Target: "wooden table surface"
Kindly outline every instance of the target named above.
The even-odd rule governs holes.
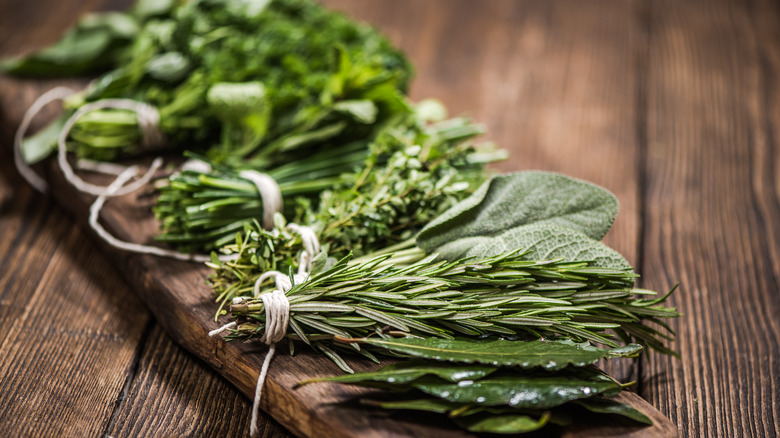
[[[610,366],[610,372],[625,380],[637,379],[636,391],[678,425],[680,436],[780,436],[780,85],[780,4],[766,0],[748,2],[612,1],[425,0],[327,0],[327,4],[378,26],[410,55],[417,69],[412,98],[439,97],[454,114],[467,113],[486,125],[489,139],[510,150],[513,158],[497,166],[499,170],[543,169],[561,172],[606,186],[621,199],[621,213],[606,242],[624,254],[643,276],[639,285],[661,291],[681,283],[671,300],[685,315],[674,323],[681,360],[652,353],[634,364]],[[51,199],[34,192],[15,171],[8,145],[23,110],[4,103],[0,113],[0,348],[0,431],[6,436],[247,436],[251,402],[202,362],[172,342],[121,277],[120,270]],[[0,0],[0,55],[18,54],[52,42],[86,10],[122,8],[128,1]],[[289,436],[274,420],[264,419],[263,437]],[[15,83],[0,78],[0,98]]]

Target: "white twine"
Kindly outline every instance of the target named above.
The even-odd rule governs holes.
[[[285,292],[292,287],[288,278],[281,275],[276,275],[277,288],[269,293],[259,294],[259,287],[266,277],[261,276],[256,282],[254,288],[255,296],[259,296],[264,305],[266,315],[265,328],[263,335],[260,340],[270,347],[264,359],[258,379],[253,404],[250,428],[250,435],[255,436],[258,431],[257,425],[263,388],[270,364],[276,350],[276,343],[282,340],[286,335],[290,316],[290,305]],[[280,282],[280,278],[286,278],[286,282]]]
[[[215,336],[225,331],[237,327],[237,322],[233,321],[217,329],[213,330],[208,333],[208,336],[211,337]]]
[[[293,223],[289,223],[287,228],[299,234],[301,238],[304,248],[299,265],[299,275],[311,271],[311,263],[313,259],[320,251],[319,241],[316,234],[312,228]]]
[[[79,190],[96,196],[121,196],[132,192],[147,184],[162,163],[157,166],[152,165],[142,177],[132,183],[114,191],[109,195],[107,187],[95,185],[87,182],[77,176],[68,162],[66,141],[71,130],[82,116],[91,111],[98,109],[121,109],[135,112],[142,135],[142,147],[148,148],[161,143],[164,135],[159,131],[159,114],[156,108],[145,103],[128,99],[105,99],[86,104],[79,108],[65,123],[58,139],[58,163],[66,179]]]
[[[79,158],[76,163],[76,168],[79,170],[84,170],[117,176],[126,170],[127,166],[122,165],[115,163],[97,161],[83,158]]]
[[[252,170],[241,170],[238,175],[252,182],[256,187],[261,197],[263,204],[263,227],[269,231],[274,228],[274,222],[273,217],[276,212],[281,212],[283,207],[283,200],[281,191],[275,180],[266,174]]]
[[[121,240],[110,234],[99,222],[99,215],[108,197],[114,196],[123,186],[128,181],[138,173],[138,166],[130,166],[123,172],[107,187],[104,194],[99,195],[90,207],[89,224],[92,229],[106,242],[110,245],[116,248],[136,253],[153,255],[186,261],[201,262],[206,262],[211,260],[210,256],[201,254],[187,254],[158,247],[134,243]],[[219,259],[223,259],[222,255]],[[231,256],[224,256],[228,258]]]
[[[203,161],[196,159],[189,159],[183,163],[180,168],[182,172],[186,170],[194,171],[206,174],[207,173],[211,173],[212,169],[211,165]]]
[[[257,425],[263,388],[271,361],[276,351],[276,344],[284,338],[287,332],[290,316],[290,305],[286,294],[294,285],[303,283],[308,279],[311,263],[311,259],[319,253],[320,247],[316,234],[311,228],[292,223],[287,227],[300,234],[304,246],[299,265],[299,272],[293,275],[292,282],[290,277],[278,271],[266,271],[256,280],[253,290],[253,295],[262,300],[266,314],[265,330],[260,340],[270,347],[266,354],[259,374],[254,397],[250,427],[250,436],[255,436],[258,431]],[[260,285],[270,278],[274,278],[276,287],[272,292],[260,293]],[[238,326],[234,321],[209,332],[209,336],[211,337]],[[235,305],[243,302],[243,297],[237,297],[232,300]]]
[[[20,174],[37,190],[42,193],[46,192],[48,188],[47,182],[42,178],[26,163],[22,154],[22,142],[27,131],[33,119],[46,105],[57,100],[63,100],[75,91],[66,87],[56,87],[39,96],[25,113],[21,122],[15,134],[14,141],[14,159],[16,167]]]

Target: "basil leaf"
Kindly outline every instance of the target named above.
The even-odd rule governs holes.
[[[87,15],[57,43],[25,57],[3,61],[0,65],[0,71],[19,76],[52,77],[72,76],[84,74],[106,68],[112,65],[138,32],[138,24],[129,14],[114,12],[106,12]]]
[[[375,122],[378,114],[378,109],[374,103],[370,100],[350,100],[338,102],[333,105],[334,110],[351,115],[358,123],[371,124]]]
[[[58,138],[67,120],[70,116],[69,111],[60,116],[47,126],[36,133],[23,139],[21,148],[24,161],[29,164],[34,164],[49,156],[56,148]]]
[[[548,370],[560,370],[569,365],[582,366],[592,364],[603,358],[616,357],[634,357],[642,350],[641,346],[633,344],[617,349],[599,348],[586,343],[577,343],[569,339],[557,340],[511,341],[506,340],[476,341],[461,339],[419,338],[402,338],[391,340],[368,338],[362,342],[399,353],[421,358],[453,362],[478,363],[495,366],[517,366],[527,369],[537,367],[542,367]]]
[[[476,240],[500,235],[518,227],[536,224],[541,227],[552,226],[563,226],[582,233],[591,239],[600,240],[610,228],[617,214],[618,206],[616,198],[608,191],[592,184],[557,174],[537,171],[528,171],[497,176],[485,183],[471,196],[457,204],[429,223],[417,236],[417,245],[428,253],[439,252],[448,260],[463,257]],[[447,244],[446,256],[439,248]]]

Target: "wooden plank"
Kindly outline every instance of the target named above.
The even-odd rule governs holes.
[[[143,331],[150,317],[137,297],[133,295],[111,265],[72,221],[26,187],[11,194],[9,188],[23,183],[10,169],[11,160],[4,160],[3,175],[14,175],[11,179],[0,178],[3,195],[3,214],[0,220],[0,241],[11,243],[1,252],[3,259],[0,275],[0,384],[0,428],[6,436],[95,436],[103,433],[114,408],[114,402],[128,377]]]
[[[535,89],[562,66],[560,58],[543,58],[538,36],[539,21],[557,23],[543,34],[551,40],[551,47],[573,56],[581,50],[576,37],[556,38],[572,25],[580,33],[596,32],[600,27],[593,14],[581,21],[572,13],[583,14],[587,11],[573,3],[558,3],[551,10],[529,3],[496,2],[490,2],[483,18],[474,18],[476,26],[457,26],[457,20],[471,19],[472,10],[467,3],[437,3],[424,9],[428,13],[417,21],[426,25],[403,28],[404,39],[419,48],[428,47],[428,59],[417,65],[439,65],[454,55],[463,64],[453,70],[448,63],[422,75],[418,82],[430,87],[450,80],[444,100],[458,112],[473,105],[479,111],[488,111],[488,122],[504,126],[506,137],[520,137],[516,119],[506,118],[500,123],[494,119],[511,111],[524,96],[501,89],[491,91],[492,78],[482,79],[479,87],[487,97],[468,87],[474,81],[461,75],[467,67],[477,71],[476,76],[504,68],[503,43],[516,40],[516,34],[504,39],[502,33],[494,30],[487,37],[497,45],[476,43],[484,39],[479,29],[490,28],[495,18],[509,16],[495,26],[509,32],[529,32],[526,46],[518,46],[519,56],[530,50],[536,67],[545,67],[531,73],[538,80],[521,91],[525,93]],[[261,357],[264,348],[252,344],[225,343],[206,337],[206,332],[217,326],[212,320],[214,308],[204,283],[207,272],[202,267],[144,256],[134,256],[109,251],[144,301],[148,303],[164,328],[177,340],[227,377],[245,394],[252,395]],[[338,435],[343,436],[380,436],[391,434],[422,436],[441,435],[442,429],[452,436],[467,435],[441,425],[399,420],[385,412],[367,414],[351,405],[334,404],[361,394],[363,390],[327,385],[313,385],[293,391],[292,386],[303,378],[338,373],[336,367],[320,357],[304,353],[292,358],[280,354],[275,360],[267,383],[263,407],[294,432],[308,436]],[[574,123],[574,134],[597,137],[611,130],[587,118],[584,100],[593,98],[606,108],[615,105],[619,108],[607,117],[606,125],[616,127],[618,121],[631,126],[632,121],[621,118],[632,114],[633,100],[621,101],[622,92],[611,93],[606,81],[590,95],[587,82],[572,76],[572,83],[567,82],[568,75],[551,78],[551,88],[558,87],[561,94],[554,97],[568,96],[565,89],[572,84],[579,91],[568,103],[581,105],[565,117],[557,119],[557,110],[540,91],[531,101],[548,112],[536,120],[532,108],[520,120],[530,119],[528,133],[538,131],[535,123],[547,120],[550,137],[541,136],[536,140],[551,147],[565,137],[550,135]],[[122,237],[147,242],[156,227],[146,211],[138,207],[132,196],[111,202],[105,213],[105,223]],[[89,199],[73,195],[55,171],[56,197],[83,219]],[[628,46],[617,45],[602,52],[592,43],[593,56],[612,56],[614,65],[633,53]],[[381,26],[385,17],[392,22],[402,23],[400,8],[391,3],[376,3]],[[625,36],[622,19],[631,18],[631,8],[623,9],[610,20],[606,35]],[[615,139],[602,155],[623,165],[634,162],[630,152],[623,157]],[[501,84],[510,87],[527,72],[524,61],[516,61]],[[657,427],[639,429],[638,434],[644,436],[669,436],[668,422],[661,421]],[[545,167],[546,158],[533,158],[533,152],[521,149],[522,163],[534,163],[531,167]],[[570,138],[566,147],[554,153],[581,158],[574,149],[583,146]],[[653,409],[633,394],[625,394],[634,404],[652,415]],[[573,65],[598,70],[599,65],[583,56]],[[454,42],[440,59],[435,47],[451,38]],[[636,235],[636,226],[624,225],[626,236]],[[636,186],[635,179],[628,177],[619,188]],[[522,27],[513,24],[527,14],[531,14]],[[633,92],[630,80],[620,85]],[[366,364],[354,363],[356,369],[366,369]],[[586,172],[579,176],[598,181]],[[597,434],[601,431],[594,429],[587,432]],[[450,11],[439,19],[441,11]],[[475,36],[473,41],[462,34]],[[611,173],[600,171],[605,178]]]
[[[780,273],[779,269],[780,225],[777,130],[780,125],[777,79],[780,75],[778,56],[780,11],[776,2],[650,2],[650,52],[648,93],[647,214],[645,238],[647,285],[664,290],[679,281],[682,289],[672,298],[686,315],[672,325],[678,332],[681,360],[653,356],[643,372],[643,393],[679,426],[681,436],[777,436],[780,395],[777,382],[780,375]]]
[[[144,328],[150,319],[148,312],[80,229],[49,200],[36,193],[15,173],[9,148],[3,148],[0,170],[0,287],[0,399],[0,430],[7,436],[94,436],[104,433],[114,407],[114,402],[126,381]],[[0,6],[0,53],[22,50],[54,39],[79,10],[79,5],[71,5],[71,15],[56,13],[49,16],[48,23],[55,33],[33,32],[27,41],[18,33],[7,31],[30,23],[33,4],[29,2],[14,14]],[[10,138],[7,131],[3,134],[3,144]],[[17,23],[8,22],[16,17]]]
[[[114,424],[108,430],[108,435],[115,437],[154,436],[230,436],[245,437],[249,435],[249,419],[251,415],[251,402],[237,391],[205,364],[197,360],[173,343],[157,325],[151,332],[150,339],[140,360],[135,378],[120,408]],[[290,436],[277,422],[270,421],[260,424],[263,438],[280,438]],[[203,411],[214,413],[210,415],[202,415]]]
[[[75,225],[50,199],[35,193],[15,171],[9,147],[0,149],[0,314],[0,353],[5,358],[1,369],[16,377],[0,379],[0,428],[6,436],[64,435],[69,436],[100,435],[107,431],[114,436],[139,436],[133,431],[144,430],[143,436],[173,435],[185,423],[222,436],[245,436],[247,400],[220,376],[154,329],[151,341],[147,344],[150,315],[109,262],[102,259],[97,265],[83,254],[101,257],[93,242],[82,234],[70,238]],[[49,8],[39,2],[16,5],[0,1],[0,54],[25,52],[39,44],[54,42],[80,13],[79,5],[68,5],[67,10],[56,10],[64,3],[52,1]],[[0,78],[0,86],[7,103],[23,101],[24,105],[3,105],[0,119],[15,118],[13,122],[0,123],[0,139],[4,145],[9,144],[21,112],[41,91],[61,81],[29,82],[27,87],[14,86],[7,78]],[[62,292],[60,283],[67,282],[74,268],[99,281],[81,282],[68,290],[77,291],[79,303],[63,306],[62,300],[75,295]],[[192,397],[192,403],[171,401],[171,395],[192,394],[193,384],[209,390],[209,397]],[[113,295],[125,305],[109,307],[104,305],[84,317],[84,303],[102,302]],[[261,428],[273,432],[270,436],[287,436],[276,423],[261,414]],[[33,307],[39,315],[60,314],[69,319],[66,328],[45,318],[29,316]],[[92,2],[81,5],[89,9],[117,8],[130,2]],[[128,323],[111,327],[111,332],[93,328],[97,322],[118,318]],[[137,415],[140,409],[149,404],[166,406],[151,416]],[[85,81],[65,81],[75,87],[83,87]],[[170,365],[162,369],[150,365],[164,362]],[[63,240],[80,242],[78,246],[62,244]],[[67,258],[67,268],[54,258]],[[52,15],[39,13],[45,10],[58,12]],[[30,28],[38,29],[31,33],[22,31]],[[77,341],[61,341],[70,337]],[[45,120],[44,113],[37,124]]]

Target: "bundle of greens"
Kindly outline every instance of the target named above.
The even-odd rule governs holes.
[[[330,252],[335,255],[360,254],[410,237],[432,218],[472,192],[474,188],[485,180],[484,164],[503,158],[505,153],[488,144],[472,144],[471,139],[482,132],[480,127],[463,118],[438,120],[444,113],[443,107],[435,101],[423,101],[410,113],[388,121],[370,143],[355,142],[278,166],[266,172],[278,183],[285,200],[284,216],[313,225],[322,239],[332,242]],[[238,233],[254,219],[263,215],[262,199],[253,184],[227,168],[214,166],[215,170],[206,173],[190,170],[171,176],[169,184],[163,186],[155,211],[163,229],[157,240],[175,244],[184,251],[218,249],[233,241]],[[295,254],[279,254],[286,259]]]
[[[430,221],[415,238],[390,247],[377,248],[357,259],[346,257],[336,261],[323,252],[316,258],[308,280],[286,291],[291,303],[291,337],[308,342],[315,338],[318,350],[338,348],[332,337],[355,338],[381,332],[385,326],[402,333],[435,337],[503,335],[516,337],[562,335],[616,347],[605,331],[612,330],[623,342],[636,342],[671,354],[661,341],[672,333],[661,319],[677,316],[676,311],[662,306],[668,294],[656,299],[655,292],[632,288],[636,276],[622,256],[599,242],[609,229],[617,212],[617,201],[607,190],[560,175],[540,172],[525,172],[494,177],[470,196]],[[229,310],[240,323],[232,336],[247,338],[263,333],[265,314],[261,300],[250,297],[256,281],[264,271],[296,272],[299,252],[303,250],[300,237],[284,229],[283,221],[272,233],[255,226],[230,248],[238,254],[234,260],[210,262],[215,271],[210,281],[223,308],[236,297],[249,297]],[[647,325],[646,321],[659,325],[667,334]],[[326,250],[331,241],[321,240]]]
[[[304,153],[321,150],[367,138],[384,121],[409,111],[403,95],[412,71],[405,57],[374,30],[307,0],[261,1],[196,0],[176,6],[153,7],[150,1],[127,14],[112,13],[99,18],[90,17],[58,45],[24,60],[6,63],[7,71],[21,74],[58,73],[67,74],[105,65],[106,61],[117,60],[115,69],[98,78],[91,87],[65,101],[68,111],[37,137],[26,141],[28,161],[43,158],[53,145],[61,127],[72,111],[88,103],[113,98],[125,98],[146,102],[157,108],[160,115],[159,128],[167,138],[166,146],[204,150],[209,159],[236,168],[265,169]],[[82,157],[105,160],[144,152],[137,115],[111,109],[98,109],[83,116],[72,129],[68,145]],[[74,54],[73,65],[67,65],[68,54]],[[89,27],[96,19],[103,25]]]
[[[301,384],[325,381],[384,389],[393,393],[393,399],[370,397],[360,399],[364,405],[393,410],[420,411],[433,414],[444,414],[462,428],[479,433],[516,434],[536,431],[548,425],[567,426],[576,418],[595,413],[622,417],[643,424],[653,424],[649,417],[629,405],[613,399],[626,385],[622,385],[590,366],[598,360],[637,356],[642,348],[634,344],[619,348],[598,348],[586,343],[552,339],[528,341],[483,340],[477,341],[401,338],[390,340],[370,339],[352,340],[415,358],[384,367],[378,371],[305,381]]]
[[[209,170],[183,170],[158,183],[159,197],[155,212],[163,230],[158,239],[187,252],[212,251],[210,284],[219,304],[218,314],[232,317],[228,339],[264,339],[269,324],[261,293],[282,291],[289,302],[288,343],[303,342],[352,373],[343,353],[353,353],[379,363],[378,355],[409,359],[375,371],[320,380],[382,388],[397,394],[395,400],[366,400],[371,406],[446,414],[461,426],[473,432],[520,433],[569,422],[572,407],[650,422],[643,414],[612,399],[624,386],[590,367],[599,359],[636,356],[644,347],[675,355],[665,344],[675,336],[664,320],[680,315],[665,304],[669,295],[636,288],[634,270],[622,256],[600,242],[617,215],[617,199],[604,189],[557,174],[527,171],[489,178],[484,166],[505,154],[488,144],[472,143],[482,129],[463,117],[445,120],[443,106],[428,102],[412,106],[404,96],[412,71],[407,59],[377,32],[306,0],[195,0],[187,2],[143,0],[130,12],[88,16],[56,46],[23,59],[4,62],[0,68],[13,74],[45,76],[78,74],[114,68],[66,101],[64,115],[24,143],[26,161],[35,162],[49,154],[67,119],[79,108],[119,97],[149,103],[159,112],[159,128],[167,139],[165,146],[190,151],[184,154],[209,164]],[[104,107],[85,113],[70,130],[68,148],[83,157],[108,161],[146,152],[143,115]],[[256,219],[268,215],[259,189],[243,170],[263,171],[277,182],[284,198],[283,210],[275,216],[273,230]],[[309,226],[323,252],[314,253],[300,225]]]
[[[664,305],[671,292],[663,295],[634,287],[636,276],[626,260],[599,241],[610,228],[617,212],[617,200],[604,189],[560,175],[541,172],[524,172],[493,177],[470,196],[438,215],[411,239],[385,248],[372,247],[360,257],[346,256],[337,260],[324,252],[316,256],[306,279],[296,276],[303,239],[286,229],[281,216],[274,231],[263,230],[258,224],[248,227],[243,238],[227,248],[238,255],[234,260],[211,260],[215,271],[210,280],[221,306],[219,314],[229,314],[236,321],[228,339],[260,338],[266,330],[265,302],[254,294],[280,288],[260,275],[271,270],[288,272],[291,288],[284,290],[291,307],[287,337],[292,351],[294,341],[304,342],[348,372],[353,372],[342,355],[350,352],[378,362],[378,355],[423,358],[425,362],[400,363],[376,372],[324,380],[379,387],[402,394],[403,401],[368,401],[378,407],[446,413],[469,431],[512,433],[535,430],[550,422],[564,424],[572,404],[591,411],[618,414],[643,422],[650,421],[632,408],[605,397],[616,395],[623,386],[587,367],[599,359],[637,354],[645,346],[667,354],[676,354],[663,344],[675,335],[663,320],[680,316],[675,309]],[[335,243],[325,238],[322,247],[342,249],[337,238]]]

